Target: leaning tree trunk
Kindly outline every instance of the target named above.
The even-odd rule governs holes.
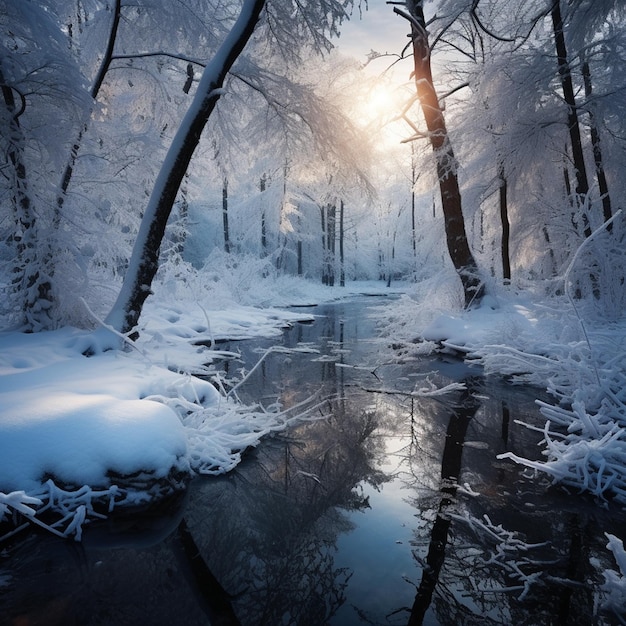
[[[408,14],[395,7],[394,11],[410,21],[414,63],[414,77],[418,96],[436,161],[444,218],[447,246],[451,260],[462,282],[466,307],[480,300],[485,290],[480,278],[477,265],[469,246],[462,209],[462,205],[457,173],[457,162],[449,138],[443,114],[433,82],[430,60],[430,51],[423,9],[423,0],[407,0]]]
[[[151,285],[158,268],[159,253],[167,222],[182,181],[205,126],[219,99],[226,76],[253,33],[266,0],[245,0],[239,16],[225,40],[213,59],[205,68],[192,103],[174,137],[156,181],[139,229],[125,278],[116,302],[105,322],[124,335],[132,332],[131,338],[136,338],[136,326],[146,299],[151,291]]]

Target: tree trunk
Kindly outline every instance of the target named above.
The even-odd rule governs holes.
[[[261,196],[262,209],[261,212],[261,256],[263,257],[267,256],[267,236],[266,215],[263,196]],[[261,178],[259,184],[259,188],[262,195],[266,190],[266,175],[264,174]]]
[[[231,248],[230,243],[229,228],[228,205],[228,180],[225,176],[223,181],[222,198],[222,210],[223,224],[224,246],[224,250],[227,254],[230,253]]]
[[[205,126],[220,97],[225,77],[253,33],[266,0],[245,0],[239,16],[225,40],[213,59],[205,68],[193,100],[172,142],[158,176],[140,226],[124,281],[116,302],[106,319],[107,323],[121,333],[133,333],[132,338],[137,336],[135,329],[146,299],[150,293],[152,282],[158,268],[159,251],[168,219],[182,181]]]
[[[322,284],[326,285],[328,284],[327,263],[327,237],[326,214],[326,208],[323,204],[320,208],[321,227],[322,243]]]
[[[593,151],[596,176],[603,206],[603,217],[604,221],[610,220],[612,216],[612,209],[608,186],[604,169],[600,138],[598,128],[593,111],[590,109],[588,112],[590,127],[590,133]],[[590,101],[592,97],[592,84],[589,63],[583,59],[582,68],[586,100]],[[612,229],[612,223],[607,226],[609,233]]]
[[[113,7],[113,14],[106,48],[98,71],[90,91],[91,100],[96,100],[111,63],[121,15],[121,0],[114,0]],[[56,229],[59,226],[62,208],[64,204],[73,173],[76,160],[79,152],[83,137],[87,129],[87,122],[80,131],[76,140],[72,147],[70,155],[61,179],[61,183],[57,199],[55,213],[55,220],[54,225]]]
[[[413,257],[415,258],[417,253],[416,238],[416,209],[415,186],[419,178],[419,174],[417,171],[415,156],[415,148],[414,143],[411,143],[411,234]]]
[[[484,292],[484,286],[480,280],[478,268],[469,246],[462,210],[462,205],[457,173],[457,162],[449,138],[443,114],[433,82],[430,60],[430,51],[423,9],[423,0],[407,0],[408,15],[395,6],[394,11],[410,21],[413,46],[414,78],[418,96],[436,161],[444,218],[447,246],[451,260],[462,282],[466,307],[480,300]]]
[[[302,234],[301,217],[298,213],[297,222],[298,225],[297,230],[297,242],[296,246],[297,254],[297,273],[300,277],[303,273],[303,253]]]
[[[582,142],[577,112],[577,108],[567,53],[560,7],[560,0],[554,0],[551,12],[560,79],[564,98],[567,108],[567,122],[571,145],[576,181],[575,198],[575,208],[581,208],[585,238],[589,237],[592,232],[585,206],[589,191],[589,186],[584,158]]]
[[[340,202],[340,211],[339,234],[339,245],[340,267],[340,286],[345,288],[345,269],[344,246],[344,223],[345,211],[344,202],[342,199]]]
[[[21,322],[28,331],[46,330],[53,326],[50,313],[54,301],[51,282],[41,258],[46,256],[47,242],[42,241],[38,228],[36,215],[29,190],[26,166],[23,159],[23,150],[25,141],[19,119],[27,104],[22,96],[20,107],[16,102],[13,88],[6,84],[3,72],[0,67],[0,89],[3,101],[9,116],[9,125],[6,133],[7,145],[6,153],[10,168],[7,175],[11,177],[12,196],[11,200],[14,216],[15,232],[12,236],[16,253],[13,269],[14,277],[12,281],[13,288],[19,297],[23,297],[21,304],[23,315]]]
[[[508,188],[507,181],[503,172],[500,172],[500,183],[499,196],[501,227],[501,252],[503,279],[504,284],[509,284],[511,279],[510,250],[510,224],[508,216]]]
[[[334,286],[335,280],[335,269],[336,233],[336,206],[334,203],[327,206],[327,242],[328,264],[328,282],[329,286]]]

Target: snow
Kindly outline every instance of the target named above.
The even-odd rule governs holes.
[[[209,364],[228,353],[219,351],[219,340],[277,336],[291,322],[313,320],[313,315],[294,309],[256,308],[231,301],[221,309],[208,309],[178,292],[175,297],[149,298],[142,316],[139,341],[119,350],[119,337],[104,327],[91,331],[68,327],[53,331],[36,333],[0,332],[0,520],[18,510],[36,524],[38,512],[50,507],[60,509],[62,533],[79,535],[84,516],[96,515],[94,502],[105,499],[110,510],[114,504],[136,504],[150,499],[150,484],[167,484],[172,476],[226,473],[238,464],[243,450],[256,445],[264,435],[284,427],[299,415],[242,405],[225,393]],[[346,289],[310,288],[307,296],[300,289],[266,288],[271,298],[300,304],[359,293],[381,293],[380,283],[357,284]]]

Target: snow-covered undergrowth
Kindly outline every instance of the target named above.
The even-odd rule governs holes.
[[[402,350],[407,354],[439,350],[452,350],[463,353],[466,359],[482,366],[486,375],[505,376],[514,383],[533,385],[545,389],[554,400],[548,402],[538,401],[541,413],[547,420],[543,429],[545,460],[531,460],[508,454],[502,456],[550,475],[555,482],[626,504],[626,319],[608,321],[582,313],[583,303],[572,304],[566,297],[532,299],[525,290],[522,295],[510,291],[487,297],[480,307],[456,315],[442,314],[425,322],[420,333],[415,333],[410,341],[406,332]],[[404,318],[419,322],[419,305],[407,297],[392,314],[396,320]],[[391,336],[397,336],[387,319],[385,324]]]

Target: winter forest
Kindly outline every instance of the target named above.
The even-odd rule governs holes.
[[[120,509],[158,500],[199,475],[224,475],[238,466],[245,450],[311,416],[319,400],[267,408],[238,398],[240,380],[224,378],[216,369],[221,341],[278,336],[286,326],[312,319],[305,307],[365,293],[394,295],[375,310],[381,361],[408,364],[443,354],[480,369],[481,375],[533,390],[540,422],[525,427],[539,434],[540,448],[535,459],[505,450],[498,460],[599,507],[626,508],[626,217],[626,9],[620,0],[427,0],[165,0],[0,0],[0,503],[0,544],[36,529],[80,541],[85,528]],[[622,537],[606,531],[602,609],[626,624],[626,553]],[[382,49],[357,58],[342,52],[342,30],[355,21],[367,28],[381,7],[406,35]],[[429,383],[407,395],[444,398],[468,388],[465,382]]]

